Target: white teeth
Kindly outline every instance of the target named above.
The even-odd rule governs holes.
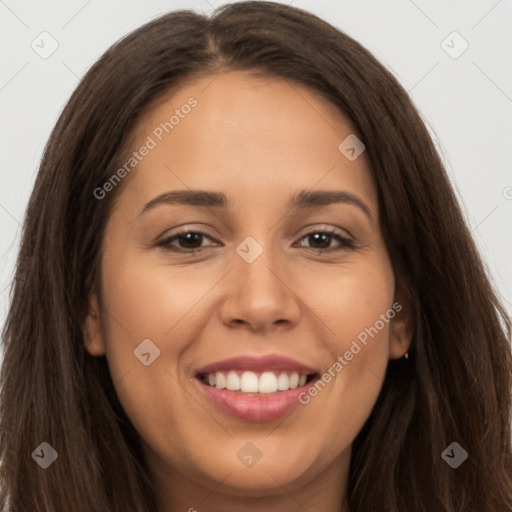
[[[277,382],[277,386],[279,390],[286,390],[290,389],[289,380],[288,375],[284,372],[279,375]]]
[[[259,383],[259,393],[272,393],[277,391],[277,378],[273,372],[265,372],[260,376]]]
[[[240,390],[243,392],[250,392],[254,393],[258,392],[259,384],[257,375],[253,372],[249,371],[245,371],[242,375],[240,381]]]
[[[226,387],[227,389],[232,391],[236,391],[240,390],[240,379],[235,371],[230,371],[227,376],[226,381]]]
[[[226,374],[223,372],[212,373],[205,375],[203,381],[213,387],[220,389],[227,389],[231,391],[240,391],[244,393],[260,393],[264,394],[273,393],[277,391],[284,391],[304,386],[307,380],[307,375],[300,375],[296,372],[287,373],[283,371],[279,372],[268,371],[258,374],[252,371],[239,371],[231,370]]]
[[[216,372],[215,375],[215,380],[214,384],[210,384],[211,386],[215,385],[216,388],[221,389],[225,389],[226,387],[226,380],[224,374],[221,372]],[[213,374],[208,374],[211,375]]]

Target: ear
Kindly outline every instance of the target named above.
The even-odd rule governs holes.
[[[89,311],[84,321],[83,329],[84,341],[84,346],[91,356],[101,356],[105,354],[105,347],[101,328],[100,315],[99,302],[96,294],[91,294],[89,301]]]
[[[414,319],[411,302],[407,293],[402,293],[405,291],[400,286],[395,295],[395,299],[392,308],[396,315],[390,321],[389,359],[401,359],[410,348],[414,329]]]

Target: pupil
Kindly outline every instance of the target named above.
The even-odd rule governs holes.
[[[326,242],[325,238],[330,239],[330,235],[329,235],[322,233],[318,233],[311,235],[315,241],[316,242],[318,242],[319,238],[323,237],[324,238],[323,243],[328,246],[329,245],[328,241]],[[320,243],[322,243],[321,241]]]
[[[188,246],[192,245],[193,246],[199,243],[199,247],[200,245],[202,235],[199,233],[188,233],[184,235],[179,236],[182,241],[185,240],[185,245]]]

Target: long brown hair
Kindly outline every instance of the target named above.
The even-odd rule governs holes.
[[[416,108],[395,78],[361,45],[324,21],[302,10],[270,2],[252,1],[221,6],[211,18],[189,11],[170,12],[139,28],[112,46],[84,76],[62,113],[47,144],[26,213],[7,321],[2,336],[4,355],[1,372],[0,439],[0,507],[17,512],[148,512],[156,510],[154,492],[141,451],[139,438],[117,400],[105,357],[91,357],[84,348],[83,324],[91,290],[97,290],[104,227],[122,183],[100,201],[93,194],[115,173],[134,124],[151,101],[195,76],[246,69],[310,88],[334,104],[351,122],[363,140],[378,188],[382,228],[397,281],[408,292],[416,323],[409,360],[390,360],[383,388],[370,417],[354,441],[348,495],[351,512],[512,511],[511,396],[512,383],[511,322],[492,287],[442,163]],[[44,471],[30,456],[43,441],[56,449],[59,459]],[[468,459],[456,470],[447,465],[441,453],[454,441],[467,451]]]

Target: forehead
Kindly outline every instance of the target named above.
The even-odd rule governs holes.
[[[370,203],[376,203],[376,192],[367,158],[364,152],[353,162],[338,148],[344,140],[355,135],[353,125],[332,104],[311,90],[291,82],[274,78],[252,76],[244,72],[232,72],[219,75],[201,77],[189,82],[161,97],[145,111],[134,130],[131,139],[130,150],[139,153],[125,185],[128,197],[148,200],[168,189],[200,188],[207,190],[224,190],[228,195],[242,194],[263,204],[289,198],[281,192],[315,188],[348,189],[361,195]]]

